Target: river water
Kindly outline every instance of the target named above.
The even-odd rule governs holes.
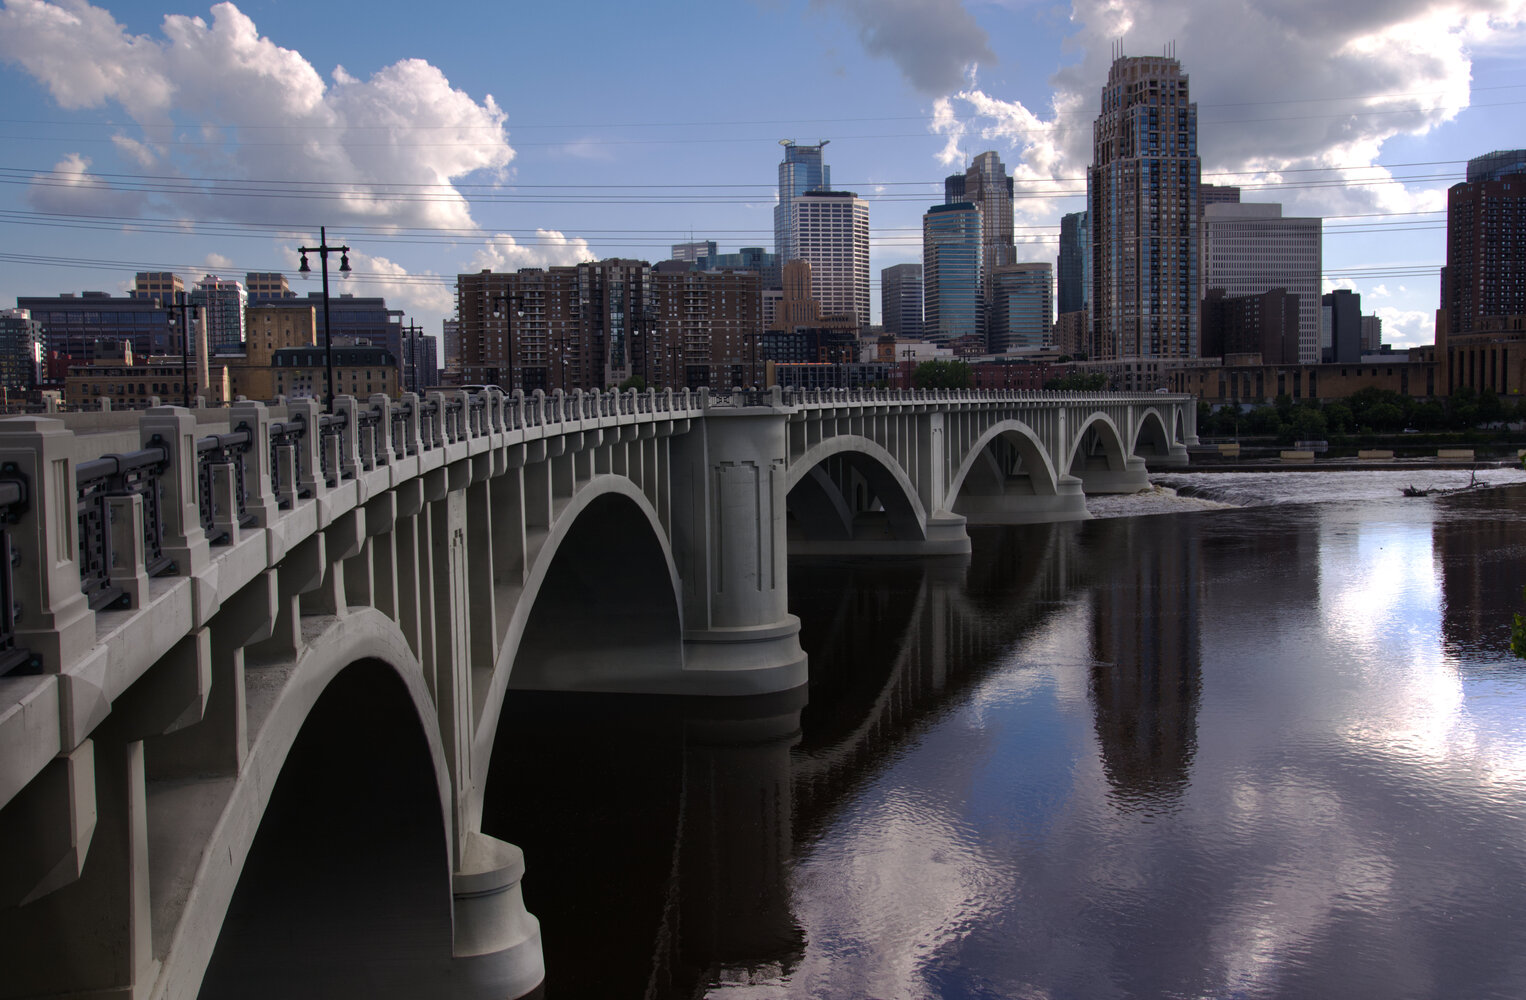
[[[961,560],[792,560],[789,584],[813,678],[804,698],[721,705],[650,699],[513,695],[500,736],[486,828],[526,849],[525,903],[543,921],[548,997],[1036,997],[1523,997],[1526,985],[1526,664],[1508,653],[1510,622],[1526,584],[1526,475],[1503,469],[1467,490],[1468,473],[1203,473],[1161,476],[1157,493],[1094,502],[1095,521],[973,531],[974,554]],[[1405,499],[1402,486],[1458,491]]]

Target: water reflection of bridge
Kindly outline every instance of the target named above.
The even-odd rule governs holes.
[[[774,698],[730,704],[646,701],[638,723],[622,704],[578,702],[517,712],[498,772],[530,780],[489,796],[497,802],[549,802],[556,821],[542,826],[529,813],[490,816],[489,831],[535,851],[551,887],[530,903],[550,923],[576,922],[578,939],[547,942],[548,975],[567,995],[599,995],[621,981],[654,997],[689,996],[705,982],[787,977],[807,947],[790,899],[789,862],[942,713],[1012,665],[1013,652],[1058,615],[1082,613],[1095,730],[1109,784],[1119,808],[1168,807],[1184,786],[1194,750],[1199,667],[1197,538],[1191,519],[1168,518],[1020,527],[979,534],[972,556],[892,562],[812,557],[791,562],[790,590],[814,668],[808,704]],[[595,974],[578,961],[591,941],[627,936],[632,925],[650,929],[650,948],[612,942]],[[528,762],[564,758],[567,766],[532,778]],[[575,833],[566,817],[592,811],[598,819]],[[558,868],[569,857],[583,884]],[[1117,563],[1134,558],[1139,567],[1118,573]],[[622,748],[617,763],[608,762],[610,746]]]

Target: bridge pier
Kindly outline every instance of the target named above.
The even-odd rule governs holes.
[[[1081,469],[1077,472],[1084,491],[1087,495],[1108,494],[1128,494],[1148,490],[1150,486],[1145,460],[1129,455],[1124,461],[1124,469],[1114,469],[1107,466]]]
[[[1054,493],[1041,493],[1034,490],[1027,476],[1020,482],[1008,481],[1008,491],[994,494],[962,493],[955,508],[974,525],[1009,525],[1084,520],[1090,517],[1086,507],[1082,480],[1074,476],[1059,476]]]
[[[674,548],[683,584],[683,665],[679,684],[671,693],[750,695],[789,690],[807,682],[806,656],[799,643],[799,620],[787,611],[787,541],[786,522],[787,410],[776,405],[710,409],[706,420],[672,442]]]
[[[525,909],[520,882],[524,872],[523,854],[518,847],[478,832],[467,833],[460,864],[452,877],[454,935],[451,996],[459,1000],[508,1000],[528,994],[545,979],[538,920]]]

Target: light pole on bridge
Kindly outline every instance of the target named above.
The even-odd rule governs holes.
[[[299,273],[310,274],[311,270],[306,255],[310,252],[320,254],[326,357],[327,405],[332,411],[335,395],[333,361],[333,347],[330,320],[330,301],[327,257],[333,251],[341,254],[339,271],[346,276],[352,271],[347,256],[351,248],[347,246],[329,246],[326,241],[326,227],[320,227],[320,239],[318,247],[298,247],[301,258]]]

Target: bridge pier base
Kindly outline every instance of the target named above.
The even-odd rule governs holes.
[[[972,525],[1005,525],[1087,520],[1090,516],[1086,506],[1082,480],[1073,476],[1059,476],[1055,493],[1016,492],[986,495],[974,494],[961,495],[957,507]]]
[[[538,920],[525,909],[520,882],[524,872],[523,854],[518,847],[477,832],[467,833],[459,870],[452,877],[454,924],[454,960],[452,964],[452,996],[458,1000],[512,1000],[526,995],[542,983],[545,974]]]
[[[1109,468],[1088,468],[1078,472],[1085,493],[1089,495],[1104,494],[1128,494],[1148,490],[1150,486],[1145,460],[1137,457],[1128,457],[1123,470],[1116,470]]]

